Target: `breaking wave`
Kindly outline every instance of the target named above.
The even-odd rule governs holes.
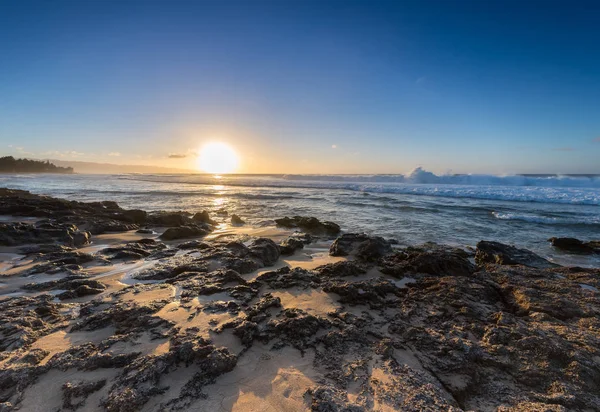
[[[282,179],[293,181],[314,181],[347,182],[392,183],[423,184],[475,185],[480,186],[499,186],[554,187],[577,187],[600,188],[600,176],[594,175],[507,175],[503,176],[483,174],[456,174],[438,175],[418,167],[408,174],[388,175],[283,175]]]
[[[580,176],[536,175],[516,175],[506,176],[484,175],[437,175],[418,167],[407,175],[228,175],[217,178],[209,175],[124,175],[119,178],[142,181],[199,185],[213,185],[291,189],[298,188],[321,189],[337,189],[369,193],[419,195],[453,198],[464,198],[507,201],[592,205],[600,205],[600,177],[592,175]]]

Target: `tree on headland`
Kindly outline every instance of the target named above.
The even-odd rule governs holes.
[[[48,161],[42,161],[26,159],[16,159],[10,155],[5,157],[0,157],[0,173],[64,173],[68,174],[74,171],[72,167],[60,167],[53,164]]]

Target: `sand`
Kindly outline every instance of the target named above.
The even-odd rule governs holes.
[[[279,351],[271,351],[267,345],[254,345],[251,349],[242,355],[235,370],[218,378],[215,384],[207,386],[204,391],[209,394],[206,400],[200,400],[191,405],[190,410],[243,412],[248,411],[266,411],[270,412],[289,411],[306,411],[308,406],[304,394],[306,389],[314,385],[319,376],[313,367],[314,354],[308,351],[303,357],[297,350],[287,347]]]

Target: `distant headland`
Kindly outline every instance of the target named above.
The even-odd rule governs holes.
[[[16,159],[12,156],[0,157],[0,173],[53,173],[70,174],[74,172],[73,167],[63,167],[57,166],[47,161],[43,161],[24,159]]]

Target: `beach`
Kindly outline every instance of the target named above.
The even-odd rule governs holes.
[[[184,211],[122,208],[113,198],[84,202],[49,197],[11,189],[0,189],[1,239],[0,329],[2,409],[7,410],[41,411],[56,410],[161,411],[166,410],[247,411],[476,410],[480,411],[563,410],[594,410],[600,408],[600,290],[600,270],[591,267],[598,252],[596,243],[573,243],[561,238],[546,246],[564,260],[542,256],[527,249],[498,242],[492,237],[471,240],[472,247],[457,242],[408,243],[374,233],[353,232],[347,221],[281,214],[270,208],[259,217],[239,214],[243,207],[208,199],[212,207]],[[588,263],[588,267],[563,265],[570,260]]]

